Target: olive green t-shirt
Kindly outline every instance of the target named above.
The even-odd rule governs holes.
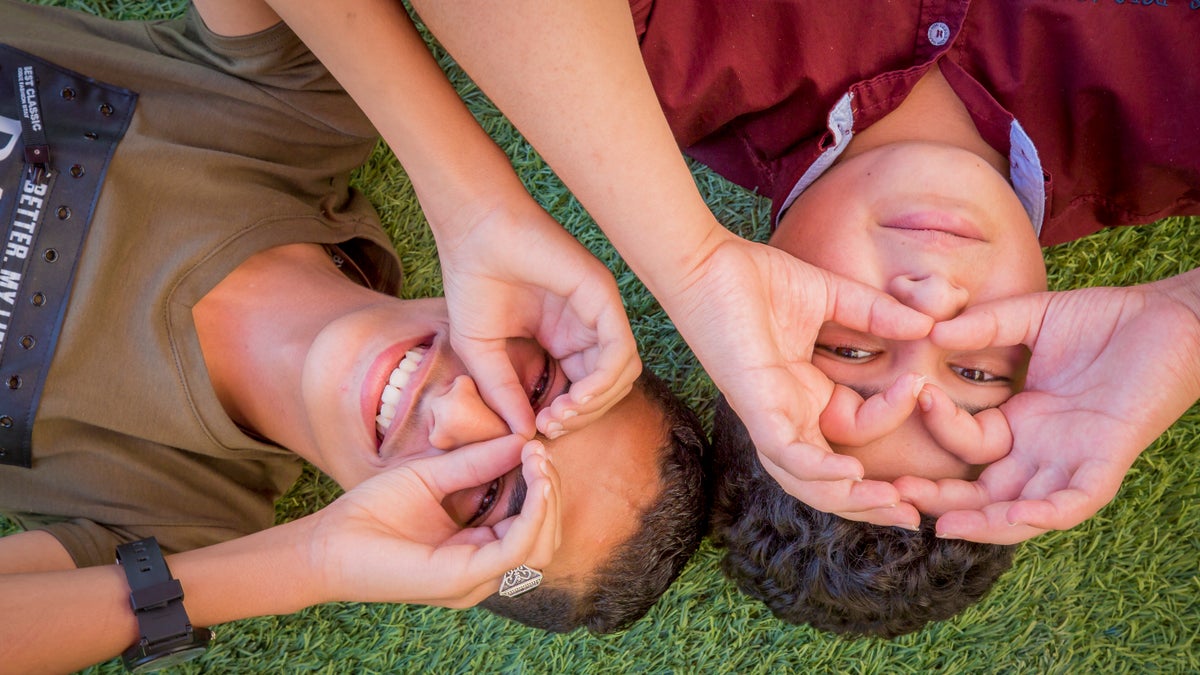
[[[192,321],[191,307],[233,268],[255,252],[292,241],[341,245],[379,290],[394,295],[400,282],[399,263],[372,207],[348,187],[349,173],[366,159],[378,139],[375,130],[331,76],[284,25],[239,38],[219,37],[207,30],[193,9],[185,19],[153,23],[107,21],[82,14],[0,0],[0,42],[92,79],[137,92],[137,104],[127,131],[112,155],[78,264],[73,289],[33,426],[33,468],[0,466],[0,511],[24,527],[46,529],[64,544],[79,566],[112,562],[117,543],[154,535],[166,551],[187,550],[250,533],[273,524],[273,501],[297,479],[302,464],[291,452],[247,436],[228,418],[212,390]]]

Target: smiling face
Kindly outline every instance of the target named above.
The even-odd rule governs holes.
[[[968,307],[989,300],[1046,289],[1046,276],[1041,250],[1027,215],[1006,179],[979,156],[957,147],[931,142],[900,142],[877,147],[836,164],[797,199],[784,217],[770,243],[810,263],[884,291],[901,302],[940,321],[952,318]],[[973,411],[998,405],[1014,393],[1028,357],[1024,347],[963,352],[942,350],[927,339],[905,342],[885,340],[829,323],[819,333],[812,362],[833,380],[866,395],[885,390],[904,374],[919,373],[961,407]],[[918,409],[895,430],[860,447],[831,446],[838,452],[859,457],[868,478],[889,480],[907,474],[936,478],[973,476],[979,469],[934,441]]]
[[[447,310],[443,299],[401,300],[381,296],[381,300],[335,318],[320,329],[305,356],[300,388],[305,419],[296,421],[310,428],[314,462],[346,489],[406,460],[510,434],[507,425],[483,401],[466,368],[449,346]],[[562,544],[546,574],[548,579],[583,577],[632,534],[645,507],[661,492],[657,459],[664,440],[662,412],[636,390],[589,426],[544,443],[560,477],[562,504]],[[444,503],[452,518],[462,526],[491,526],[519,512],[525,494],[518,466],[494,482],[450,495]],[[532,340],[510,342],[509,356],[536,412],[570,387],[560,366]]]

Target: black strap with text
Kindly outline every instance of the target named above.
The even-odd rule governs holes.
[[[0,464],[31,467],[33,424],[43,385],[64,318],[76,268],[112,154],[128,128],[137,99],[137,94],[84,77],[0,44],[0,78],[13,84],[0,89],[0,215],[4,238],[0,243]]]

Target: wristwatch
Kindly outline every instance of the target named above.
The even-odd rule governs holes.
[[[180,582],[172,577],[156,539],[152,537],[118,546],[116,550],[117,561],[124,570],[129,584],[131,606],[139,623],[140,639],[123,653],[123,663],[129,671],[138,673],[156,670],[198,657],[206,650],[214,635],[209,629],[192,626],[182,603],[184,595]]]

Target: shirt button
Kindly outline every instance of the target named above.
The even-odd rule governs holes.
[[[948,25],[943,22],[939,21],[932,24],[927,31],[927,38],[932,45],[940,47],[948,41],[950,36],[950,30]]]

